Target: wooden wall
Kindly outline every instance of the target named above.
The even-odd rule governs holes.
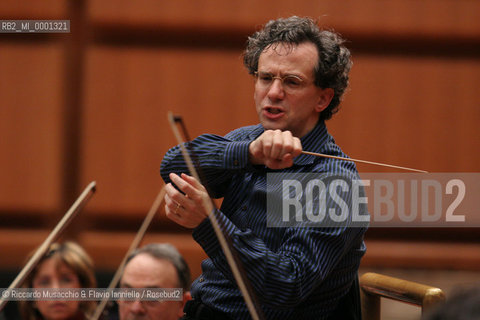
[[[327,124],[338,143],[350,156],[420,168],[434,172],[480,172],[480,89],[480,2],[463,0],[385,1],[368,0],[362,1],[236,1],[70,0],[29,1],[1,0],[0,17],[4,19],[71,19],[71,34],[0,34],[0,268],[14,270],[20,267],[26,253],[38,245],[90,181],[97,181],[98,192],[63,237],[78,240],[93,256],[99,269],[114,271],[162,184],[158,171],[163,154],[176,143],[167,123],[166,113],[170,110],[183,116],[192,136],[207,133],[224,134],[237,127],[256,123],[252,80],[242,65],[242,49],[247,37],[269,19],[290,15],[313,16],[326,28],[334,28],[346,37],[354,59],[350,91],[346,94],[341,111]],[[480,238],[476,229],[432,230],[372,230],[368,234],[369,252],[364,260],[364,265],[415,266],[479,269],[480,265]],[[204,255],[185,230],[165,220],[162,211],[150,227],[146,241],[170,241],[178,246],[191,264],[194,276],[200,272],[198,262]],[[450,249],[451,259],[445,260],[442,243],[453,240],[472,251],[469,255],[461,254],[457,246]],[[392,242],[400,248],[398,256],[385,255]],[[372,172],[380,169],[359,165],[361,171]]]

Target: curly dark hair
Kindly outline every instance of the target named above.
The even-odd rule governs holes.
[[[262,52],[273,44],[284,43],[297,45],[306,42],[310,42],[317,46],[319,57],[318,62],[314,69],[315,79],[315,85],[322,88],[332,88],[334,91],[334,96],[328,107],[320,113],[319,120],[327,120],[331,118],[333,114],[337,112],[343,94],[348,86],[349,74],[352,64],[350,52],[344,45],[344,41],[339,34],[332,31],[324,30],[320,30],[316,22],[310,18],[293,16],[288,18],[283,18],[269,21],[262,30],[256,32],[248,38],[247,45],[244,54],[244,64],[252,75],[257,71],[259,58]]]

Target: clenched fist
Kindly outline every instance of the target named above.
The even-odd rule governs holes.
[[[291,131],[271,130],[267,130],[249,145],[249,159],[252,164],[262,164],[272,169],[280,169],[287,168],[293,165],[293,159],[297,156],[301,154],[302,150],[300,139],[291,135]]]

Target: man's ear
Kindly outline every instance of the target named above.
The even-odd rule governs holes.
[[[318,101],[316,106],[316,110],[317,112],[321,112],[326,108],[327,108],[333,98],[334,94],[334,90],[332,88],[328,88],[322,89],[323,88],[318,88]]]

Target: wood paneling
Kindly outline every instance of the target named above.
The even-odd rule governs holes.
[[[433,269],[470,270],[478,272],[480,269],[480,244],[466,243],[451,243],[415,242],[397,242],[396,241],[366,241],[367,248],[367,252],[365,256],[362,260],[361,266],[371,268],[402,268]]]
[[[435,0],[417,1],[394,0],[390,1],[367,0],[359,2],[330,1],[308,1],[272,0],[260,1],[248,0],[239,2],[235,1],[226,1],[206,0],[193,2],[188,0],[182,0],[171,2],[160,2],[153,0],[144,0],[132,2],[127,0],[90,0],[89,11],[93,23],[137,25],[152,25],[185,28],[210,28],[214,27],[253,29],[271,19],[295,15],[316,17],[324,24],[346,32],[360,34],[370,33],[399,35],[406,34],[414,36],[426,35],[435,37],[439,35],[460,36],[471,38],[479,37],[480,33],[478,26],[478,12],[480,12],[480,2],[464,0],[448,0],[439,2]]]
[[[171,111],[183,116],[191,135],[196,136],[205,132],[224,134],[236,127],[255,123],[256,116],[253,105],[252,80],[243,69],[239,53],[206,50],[196,51],[177,49],[157,50],[96,48],[89,51],[87,61],[85,113],[82,142],[82,181],[96,179],[100,193],[90,208],[94,210],[120,212],[145,211],[163,183],[159,174],[160,163],[166,151],[176,143],[167,120],[167,112]]]
[[[368,159],[418,168],[433,172],[475,172],[480,170],[480,132],[478,125],[480,118],[480,109],[477,104],[480,99],[480,92],[477,88],[480,78],[480,60],[438,59],[394,56],[388,57],[360,55],[354,58],[350,90],[346,95],[342,108],[328,125],[337,141],[351,157]],[[362,171],[373,172],[383,170],[377,167],[359,165]]]
[[[350,87],[340,112],[327,123],[337,142],[350,156],[434,171],[460,172],[480,170],[480,116],[478,83],[480,79],[480,2],[467,0],[423,1],[404,0],[347,2],[330,0],[326,1],[215,1],[97,0],[22,2],[8,0],[0,3],[2,19],[72,19],[72,33],[59,36],[0,34],[0,218],[11,220],[1,233],[2,269],[19,265],[27,252],[42,242],[47,226],[57,223],[61,209],[92,180],[97,180],[98,191],[66,236],[76,239],[90,251],[100,268],[113,270],[122,256],[162,184],[158,171],[163,154],[176,143],[167,123],[166,112],[170,110],[183,116],[192,137],[204,133],[224,134],[237,127],[256,123],[252,82],[242,64],[241,54],[247,36],[270,19],[296,14],[319,18],[321,25],[337,29],[348,38],[354,61]],[[418,234],[417,230],[406,230],[402,237],[395,237],[399,232],[373,231],[380,246],[372,245],[364,261],[375,265],[432,267],[431,261],[447,267],[469,268],[476,263],[459,254],[463,244],[448,249],[448,255],[468,262],[456,265],[441,257],[442,245],[435,247],[436,256],[429,255],[430,246],[424,245],[409,257],[402,248],[415,248],[415,243],[431,239],[448,241],[439,230]],[[191,239],[190,232],[166,221],[160,208],[160,218],[152,224],[146,241],[169,241],[180,247],[192,265],[192,274],[198,275],[202,251]],[[381,243],[395,238],[404,241],[415,232],[415,240],[410,247],[398,242],[398,255],[390,257]],[[475,233],[457,228],[451,236],[473,243],[464,245],[471,254],[478,243]],[[361,172],[384,171],[379,168],[359,165]]]
[[[23,19],[65,19],[67,1],[65,0],[24,1],[10,0],[2,0],[0,3],[0,12],[3,19],[14,19],[18,20]]]
[[[3,44],[0,53],[0,169],[0,209],[5,210],[36,210],[51,211],[58,210],[61,203],[61,183],[62,173],[59,169],[61,165],[63,151],[60,147],[62,142],[62,114],[63,110],[62,101],[63,88],[62,79],[62,48],[59,44],[32,44]]]
[[[1,268],[4,269],[16,270],[20,271],[26,261],[27,255],[35,249],[40,246],[42,242],[46,239],[50,231],[51,230],[31,229],[18,229],[14,230],[1,228],[0,231],[0,252],[2,256]]]

